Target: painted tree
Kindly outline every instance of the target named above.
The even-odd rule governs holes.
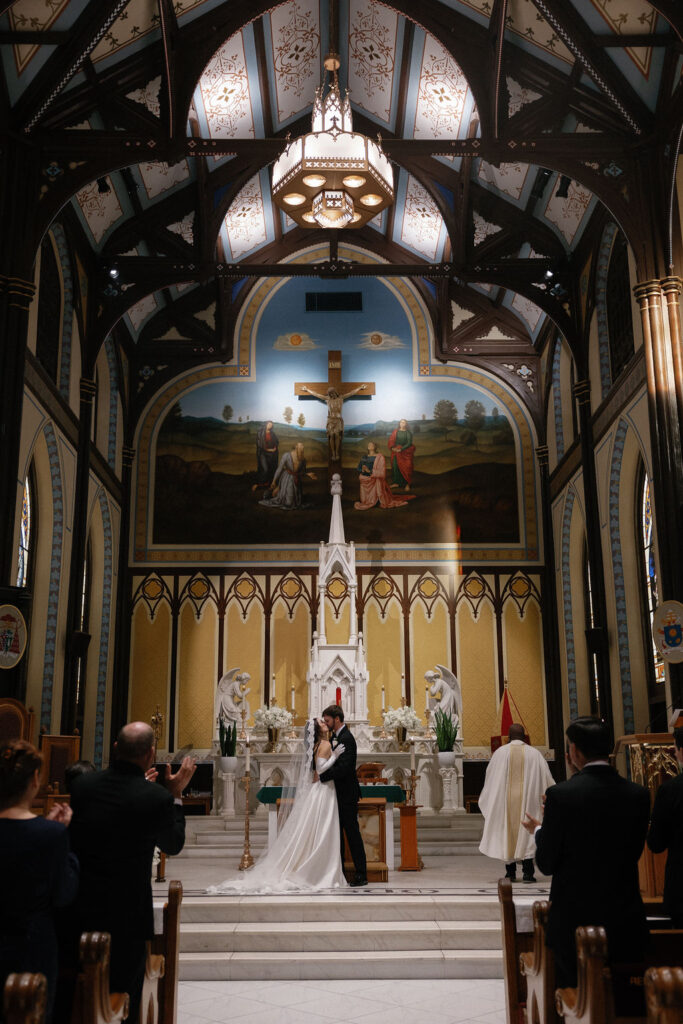
[[[297,419],[297,423],[299,427],[303,428],[305,425],[306,419],[305,421],[305,416],[302,411],[298,417]]]
[[[293,411],[291,407],[288,406],[284,408],[283,416],[284,421],[288,424],[291,424],[293,415]]]
[[[494,424],[497,424],[499,417],[499,410],[497,406],[493,406],[491,413],[491,416]]]
[[[232,406],[228,404],[224,406],[222,414],[223,419],[227,422],[231,420],[234,414],[234,411]]]
[[[482,428],[485,422],[486,415],[484,406],[479,400],[470,400],[465,407],[465,425],[472,430],[476,431]]]
[[[434,420],[437,424],[444,432],[444,438],[447,439],[448,435],[448,429],[457,421],[457,409],[452,401],[445,399],[441,399],[434,405],[433,416]]]

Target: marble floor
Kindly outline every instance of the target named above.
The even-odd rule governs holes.
[[[179,988],[178,1024],[326,1024],[343,1020],[346,1024],[482,1024],[505,1024],[505,999],[502,980],[418,980],[403,981],[341,980],[333,981],[181,982]]]
[[[285,981],[266,979],[259,981],[184,981],[180,983],[178,1024],[315,1024],[325,1024],[342,1020],[351,1024],[495,1024],[505,1024],[505,1000],[502,980],[476,978],[387,980],[355,979]],[[503,873],[503,866],[478,854],[453,857],[434,857],[426,861],[422,872],[392,872],[387,883],[375,883],[369,888],[373,896],[398,891],[487,895],[495,902],[497,881]],[[169,858],[166,877],[181,879],[188,899],[202,894],[206,886],[234,873],[235,865],[215,858],[181,858]],[[549,881],[537,874],[537,885],[518,884],[520,895],[541,898],[548,893]],[[162,897],[165,886],[155,884],[155,898]]]

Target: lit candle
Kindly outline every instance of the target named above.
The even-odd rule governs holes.
[[[250,772],[250,741],[248,735],[247,738],[245,748],[246,753],[245,770],[245,775],[248,775]]]
[[[273,706],[277,705],[276,682],[276,676],[274,672],[272,673],[271,694],[271,705]]]
[[[385,701],[385,689],[384,685],[382,685],[381,692],[381,702],[382,712],[384,715],[386,706]]]
[[[416,768],[415,749],[415,742],[413,738],[410,742],[411,752],[411,773],[415,773]]]
[[[291,688],[291,710],[294,711],[295,709],[295,688],[293,685]]]

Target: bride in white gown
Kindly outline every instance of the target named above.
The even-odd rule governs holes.
[[[304,733],[304,759],[299,769],[292,809],[274,841],[252,869],[207,890],[210,894],[278,893],[324,890],[348,886],[342,870],[340,847],[340,828],[334,782],[313,781],[314,768],[319,775],[332,765],[344,751],[343,743],[332,750],[329,740],[329,731],[322,719],[307,723]]]

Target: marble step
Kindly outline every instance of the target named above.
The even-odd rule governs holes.
[[[208,845],[186,844],[180,854],[176,855],[173,859],[190,858],[210,858],[234,860],[235,869],[243,851],[243,838],[221,845]],[[266,837],[261,840],[251,840],[250,845],[251,852],[254,857],[258,857],[266,848]]]
[[[265,955],[271,952],[289,952],[295,955],[326,950],[361,953],[391,950],[423,950],[486,949],[501,949],[500,924],[495,922],[449,921],[341,921],[329,920],[307,923],[304,929],[299,922],[262,922],[229,924],[224,922],[181,924],[180,952],[228,952],[243,953],[260,951]]]
[[[351,979],[465,978],[503,978],[503,963],[501,950],[479,949],[411,950],[368,950],[359,955],[357,951],[326,951],[304,952],[295,956],[288,952],[241,952],[237,953],[209,952],[181,952],[179,966],[180,980],[260,980],[264,978],[276,980]]]
[[[431,895],[399,893],[394,896],[344,893],[343,895],[322,895],[312,898],[306,895],[273,896],[186,896],[182,905],[182,925],[204,923],[290,923],[343,921],[348,922],[425,921],[456,922],[493,922],[499,930],[500,914],[497,898],[490,896]]]

